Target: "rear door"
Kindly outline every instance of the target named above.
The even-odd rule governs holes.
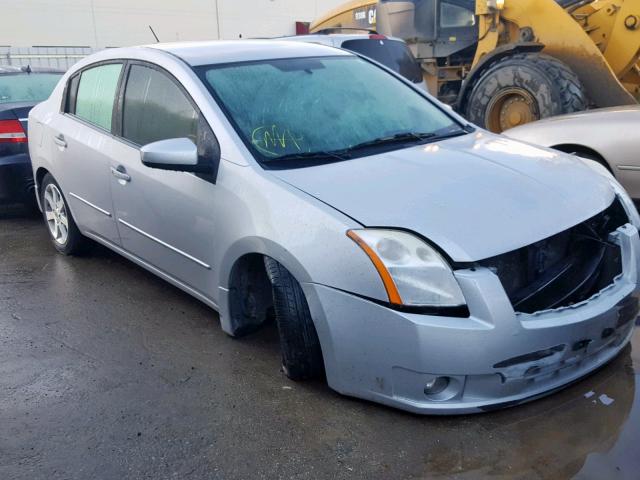
[[[76,222],[83,231],[115,244],[119,244],[119,237],[113,214],[110,186],[110,158],[114,153],[113,145],[115,140],[112,134],[114,105],[118,87],[123,68],[123,62],[108,62],[87,67],[69,79],[67,86],[62,114],[58,114],[50,124],[51,131],[49,140],[53,143],[55,178],[60,185],[69,204]]]

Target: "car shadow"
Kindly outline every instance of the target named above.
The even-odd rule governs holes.
[[[11,219],[41,219],[41,213],[31,207],[27,207],[21,204],[8,204],[4,205],[0,205],[0,220]]]

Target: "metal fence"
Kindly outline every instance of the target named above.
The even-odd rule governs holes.
[[[44,46],[22,47],[0,46],[0,65],[11,65],[20,67],[29,65],[33,67],[48,67],[66,70],[81,59],[98,50],[93,48],[85,46],[72,47],[64,46]]]

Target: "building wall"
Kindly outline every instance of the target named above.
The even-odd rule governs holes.
[[[153,43],[155,39],[149,28],[150,24],[162,42],[173,41],[250,38],[295,34],[295,21],[310,21],[330,9],[340,4],[344,0],[48,0],[0,0],[0,46],[24,47],[39,46],[81,46],[100,48]]]

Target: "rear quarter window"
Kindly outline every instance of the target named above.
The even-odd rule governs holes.
[[[64,112],[75,114],[75,109],[78,87],[80,76],[79,74],[75,74],[69,81],[67,86],[67,90],[65,100]]]

